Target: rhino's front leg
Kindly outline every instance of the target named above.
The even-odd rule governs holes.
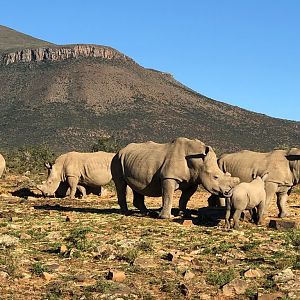
[[[263,201],[258,205],[257,210],[257,225],[262,225],[263,218],[265,205],[265,201]]]
[[[78,183],[79,181],[78,177],[72,176],[70,177],[68,177],[67,180],[70,187],[70,196],[68,196],[72,199],[76,198],[75,197],[76,192]]]
[[[84,186],[78,185],[77,188],[82,195],[82,199],[86,197],[86,188]]]
[[[281,193],[277,193],[277,204],[279,211],[278,217],[282,218],[286,216],[287,216],[287,210],[286,205],[288,197],[288,196],[287,192],[283,192]]]
[[[185,213],[186,215],[186,210],[187,204],[192,195],[196,192],[198,185],[195,185],[186,190],[182,191],[182,193],[179,202],[179,213],[184,215]]]
[[[173,179],[164,179],[162,182],[162,197],[163,207],[159,215],[160,218],[164,219],[168,219],[173,217],[171,214],[172,205],[174,192],[178,187],[178,183]]]
[[[264,214],[267,214],[270,204],[273,198],[274,197],[278,187],[278,184],[271,182],[266,182],[265,184],[266,198],[265,205]]]

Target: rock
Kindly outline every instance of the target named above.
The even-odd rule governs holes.
[[[235,295],[240,295],[245,293],[248,286],[247,282],[244,280],[236,278],[237,279],[234,279],[230,282],[228,284],[224,285],[222,289],[224,296],[228,297],[232,297]]]
[[[183,226],[189,227],[193,225],[193,221],[189,219],[188,220],[184,220],[182,223]]]
[[[195,274],[189,270],[186,270],[183,274],[184,280],[190,280],[195,277]]]
[[[11,222],[16,222],[17,221],[21,219],[15,216],[11,216],[10,219]]]
[[[48,281],[52,280],[55,276],[53,275],[55,274],[51,274],[47,272],[43,272],[41,277],[45,280]]]
[[[101,189],[101,193],[100,196],[103,197],[107,197],[109,194],[108,190],[102,187]]]
[[[295,221],[286,220],[276,219],[271,219],[269,223],[269,227],[272,228],[279,230],[295,229],[299,228],[299,223]]]
[[[8,278],[9,276],[10,275],[6,272],[2,271],[0,271],[0,280],[3,280]]]
[[[261,270],[257,269],[249,269],[244,273],[244,277],[247,278],[259,278],[264,276],[264,274]]]
[[[28,279],[32,278],[32,275],[29,273],[25,272],[21,274],[21,275],[23,279]]]
[[[13,236],[12,236],[5,234],[1,234],[0,237],[0,246],[9,247],[11,247],[17,245],[19,241],[19,239]]]
[[[57,241],[61,239],[62,238],[61,233],[60,231],[53,231],[49,233],[46,237],[48,240],[52,240]]]
[[[86,275],[82,274],[77,274],[79,275],[76,275],[75,279],[76,277],[76,281],[81,282],[83,282],[87,280],[88,279]]]
[[[126,276],[124,272],[123,271],[113,270],[109,270],[108,274],[107,275],[107,279],[110,280],[118,282],[123,282],[125,280]]]
[[[284,295],[283,293],[279,292],[273,292],[275,293],[266,294],[262,294],[258,293],[257,298],[257,300],[274,300],[281,299]]]
[[[60,267],[60,265],[56,263],[52,263],[54,264],[47,264],[47,268],[48,270],[53,272],[58,270]]]
[[[66,245],[64,245],[64,244],[60,246],[59,251],[62,255],[63,254],[66,253],[68,249]]]
[[[274,282],[279,283],[287,282],[288,281],[294,278],[295,275],[294,274],[290,268],[288,268],[286,269],[274,276],[273,277]]]
[[[25,233],[21,233],[20,235],[20,239],[25,240],[27,240],[32,239],[31,235]]]

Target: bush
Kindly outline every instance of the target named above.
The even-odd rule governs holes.
[[[23,173],[29,171],[34,173],[38,173],[45,170],[44,163],[47,162],[52,162],[55,160],[56,154],[52,152],[47,144],[40,144],[42,145],[27,146],[23,146],[17,149],[12,150],[5,155],[6,162],[7,164],[7,168],[12,171],[18,173]]]
[[[112,137],[103,137],[101,138],[93,144],[91,151],[94,152],[101,151],[108,152],[112,152],[114,153],[121,149],[121,147],[119,143]]]

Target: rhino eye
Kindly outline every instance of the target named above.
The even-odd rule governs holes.
[[[214,175],[213,177],[214,179],[218,179],[219,177],[219,175]]]

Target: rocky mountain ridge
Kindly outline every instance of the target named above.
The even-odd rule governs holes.
[[[118,51],[112,48],[104,46],[93,45],[85,44],[79,44],[75,45],[57,46],[45,47],[21,49],[0,54],[0,63],[6,65],[14,63],[25,62],[55,61],[60,61],[68,59],[74,59],[82,57],[86,57],[101,58],[110,60],[115,59],[121,59],[127,61],[133,61],[132,59]]]

